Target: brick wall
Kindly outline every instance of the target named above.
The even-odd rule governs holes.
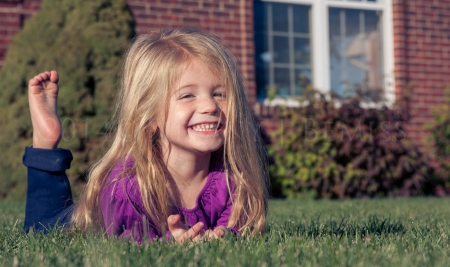
[[[14,35],[16,33],[21,29],[26,18],[27,18],[36,12],[39,8],[40,0],[0,0],[0,69],[3,64],[3,60],[8,46]]]
[[[224,40],[225,44],[230,48],[238,59],[241,70],[245,78],[248,89],[249,101],[254,102],[255,96],[253,41],[253,0],[156,0],[127,0],[136,22],[136,30],[139,34],[157,30],[162,27],[198,27],[214,33]],[[1,68],[7,47],[14,34],[20,30],[25,19],[36,12],[39,8],[40,0],[0,0],[0,66]]]
[[[423,125],[432,121],[431,108],[444,103],[444,89],[450,85],[450,0],[393,0],[394,33],[395,79],[397,96],[405,92],[405,88],[410,88],[413,94],[410,104],[411,120],[407,125],[408,134],[421,145],[423,150],[429,150],[429,146],[424,145],[428,133],[423,129]]]
[[[255,101],[256,91],[254,76],[253,11],[253,0],[164,0],[127,0],[136,20],[136,32],[141,33],[151,30],[155,30],[162,27],[200,27],[214,33],[223,39],[237,57],[248,88],[247,94],[251,102]]]
[[[411,102],[411,111],[412,119],[407,125],[408,135],[422,144],[427,133],[423,128],[424,124],[431,121],[431,108],[444,102],[443,95],[444,88],[450,84],[450,0],[393,0],[394,24],[395,76],[397,96],[405,92],[405,88],[410,87],[414,93]],[[236,55],[247,83],[249,100],[253,103],[255,99],[253,27],[253,0],[127,0],[136,21],[136,30],[139,34],[165,27],[178,27],[182,26],[199,27],[210,31],[220,36]],[[39,8],[40,0],[0,0],[0,68],[7,48],[13,36],[22,26],[25,19],[36,12]],[[270,130],[277,128],[277,123],[269,120],[263,120],[264,127]]]

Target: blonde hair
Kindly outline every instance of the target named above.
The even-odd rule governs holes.
[[[232,211],[227,227],[235,227],[241,232],[248,232],[254,235],[264,231],[267,210],[268,186],[268,176],[263,145],[259,133],[259,125],[247,101],[243,82],[234,59],[218,39],[206,33],[196,30],[176,29],[174,30],[162,30],[157,33],[140,35],[136,37],[127,53],[123,69],[121,87],[114,116],[117,127],[110,148],[100,161],[93,166],[84,192],[77,203],[72,218],[72,224],[83,230],[104,228],[100,204],[101,193],[110,172],[119,162],[131,157],[134,161],[134,166],[130,169],[124,170],[119,179],[128,175],[136,175],[144,207],[154,223],[164,234],[167,230],[167,217],[171,215],[170,198],[166,187],[165,168],[162,158],[159,132],[155,130],[154,126],[167,100],[169,91],[180,76],[182,70],[192,59],[196,59],[214,69],[220,74],[227,91],[227,102],[228,108],[226,124],[227,131],[223,148],[223,163],[226,174],[228,187],[230,192],[229,178],[234,180],[235,186]]]

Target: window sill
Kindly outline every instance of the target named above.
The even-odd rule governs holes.
[[[294,108],[305,107],[311,103],[307,100],[301,100],[290,97],[282,97],[278,96],[271,100],[267,98],[262,101],[255,104],[254,110],[258,116],[270,116],[274,114],[277,108],[281,107]],[[362,101],[359,106],[364,109],[382,109],[386,107],[391,109],[394,105],[388,101],[378,102],[366,101]],[[343,101],[338,100],[334,100],[333,104],[335,108],[339,108],[343,105]]]

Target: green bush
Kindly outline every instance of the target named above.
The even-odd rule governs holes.
[[[426,127],[430,130],[432,142],[433,142],[435,150],[435,157],[439,165],[439,175],[442,180],[446,182],[447,194],[450,194],[450,88],[445,91],[445,98],[446,100],[444,104],[437,107],[432,111],[434,122]]]
[[[134,34],[134,22],[125,0],[43,0],[39,12],[27,20],[22,30],[14,38],[9,46],[4,65],[0,73],[0,151],[0,170],[2,174],[0,181],[0,198],[25,198],[26,170],[20,162],[24,147],[32,144],[32,128],[28,109],[27,90],[28,80],[38,73],[47,70],[57,69],[60,75],[59,115],[63,124],[64,135],[59,147],[70,148],[75,155],[75,160],[68,174],[73,183],[78,178],[82,178],[88,163],[98,159],[95,152],[111,114],[115,96],[114,90],[117,86],[121,56]]]
[[[279,129],[272,138],[273,142],[269,147],[268,151],[274,162],[270,167],[270,171],[274,193],[289,198],[303,197],[308,192],[318,198],[353,198],[391,196],[409,196],[433,193],[433,168],[429,165],[428,160],[408,139],[404,127],[408,114],[405,109],[373,108],[362,108],[363,95],[358,95],[344,100],[310,91],[307,97],[299,100],[303,107],[295,108],[280,108],[278,118],[280,125]]]

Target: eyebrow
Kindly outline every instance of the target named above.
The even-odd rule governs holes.
[[[191,87],[196,87],[199,85],[195,84],[187,84],[185,85],[184,85],[176,89],[174,93],[180,90]],[[222,84],[217,84],[215,85],[214,85],[210,88],[214,90],[225,86]]]
[[[178,91],[185,88],[191,87],[195,87],[197,85],[193,84],[188,84],[184,85],[176,89],[175,91]]]

